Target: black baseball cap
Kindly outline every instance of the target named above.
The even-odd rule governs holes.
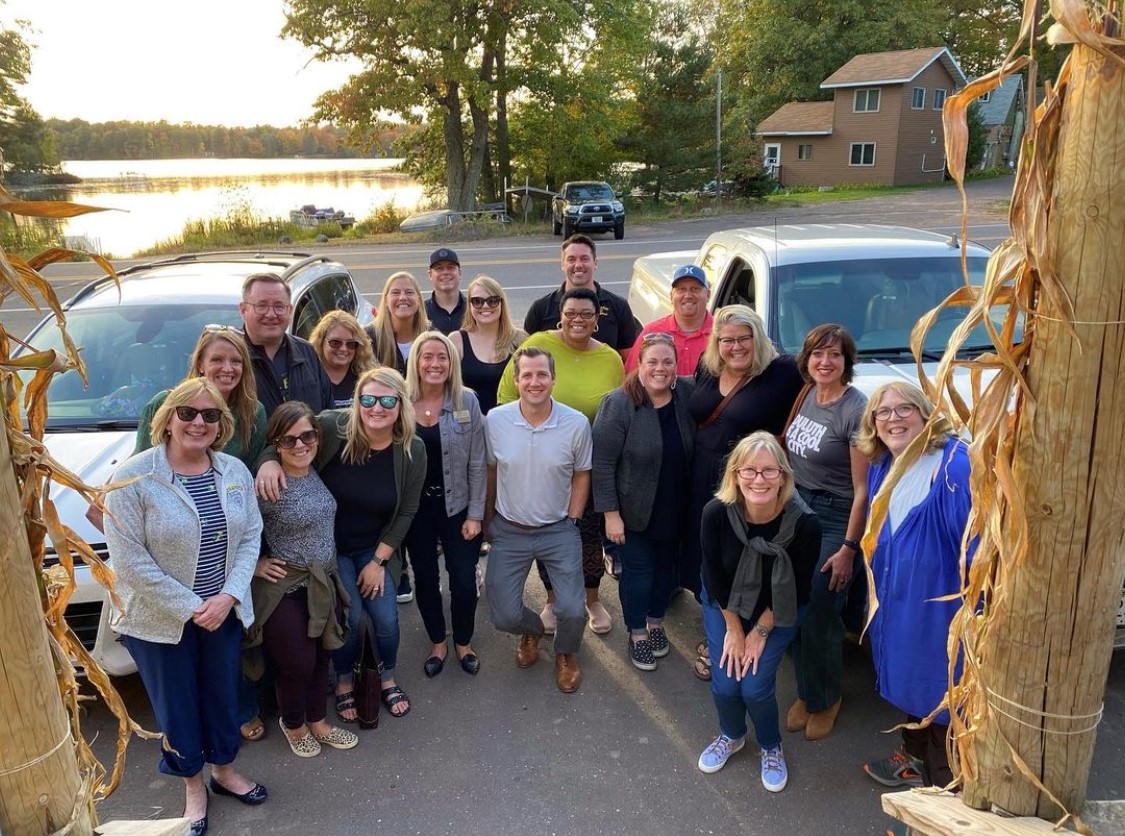
[[[433,251],[430,256],[430,267],[441,261],[450,261],[460,266],[460,262],[457,253],[453,250],[449,248],[440,248]]]

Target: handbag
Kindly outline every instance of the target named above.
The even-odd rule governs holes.
[[[378,727],[381,699],[383,665],[377,647],[373,628],[368,618],[364,617],[361,621],[359,632],[359,649],[353,670],[354,676],[354,692],[359,728],[364,729],[374,729]]]

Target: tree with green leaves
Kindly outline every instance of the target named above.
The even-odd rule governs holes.
[[[5,169],[17,171],[43,171],[55,168],[59,162],[41,117],[20,94],[18,88],[27,82],[31,69],[31,48],[25,36],[26,27],[18,21],[15,28],[0,30],[0,180]]]

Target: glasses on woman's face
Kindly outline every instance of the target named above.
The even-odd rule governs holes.
[[[185,423],[193,422],[197,416],[202,416],[204,423],[213,424],[219,422],[222,416],[222,410],[217,408],[211,408],[199,409],[189,406],[179,406],[175,408],[175,413],[178,418]]]
[[[297,435],[283,435],[275,440],[275,445],[281,449],[291,449],[295,447],[298,441],[305,446],[308,447],[318,442],[319,436],[318,431],[314,429],[310,429]]]
[[[768,467],[761,469],[747,466],[736,469],[737,475],[742,478],[751,481],[760,476],[767,481],[775,481],[781,476],[782,470],[776,467]]]
[[[396,395],[384,395],[362,394],[358,397],[360,405],[365,408],[373,408],[377,404],[388,410],[395,408],[401,399]]]
[[[343,340],[343,339],[332,338],[326,340],[328,346],[334,350],[338,350],[345,347],[350,351],[356,351],[360,344],[358,340],[352,339]]]
[[[496,308],[500,306],[502,302],[502,297],[494,295],[485,297],[469,297],[469,302],[474,309],[481,309],[485,307],[492,308]]]
[[[562,313],[563,319],[570,321],[570,320],[579,319],[583,321],[592,321],[597,315],[595,311],[585,310],[580,311],[572,310],[567,310]]]
[[[722,337],[717,339],[718,346],[726,348],[732,348],[736,346],[741,347],[751,344],[753,340],[753,336],[749,334],[737,337]]]
[[[914,404],[909,402],[904,402],[893,407],[881,407],[875,410],[873,414],[875,420],[881,422],[890,420],[892,414],[896,417],[902,419],[906,419],[912,416],[918,411],[918,407]]]

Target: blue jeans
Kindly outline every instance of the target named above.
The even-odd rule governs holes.
[[[377,646],[383,663],[382,681],[386,682],[394,678],[400,636],[396,592],[389,571],[385,575],[386,581],[379,594],[373,598],[362,597],[358,585],[358,575],[374,556],[374,547],[357,552],[338,555],[337,559],[340,579],[349,594],[350,606],[348,617],[348,637],[346,643],[333,654],[333,663],[340,683],[347,684],[352,682],[354,665],[358,651],[358,638],[362,615],[365,611],[374,625]]]
[[[798,697],[806,701],[808,711],[815,712],[829,708],[841,698],[844,628],[841,614],[848,597],[848,588],[833,592],[827,588],[832,573],[822,573],[825,561],[840,548],[846,533],[851,507],[850,500],[831,494],[810,492],[800,488],[800,493],[819,518],[822,529],[821,553],[813,575],[809,603],[798,634],[791,646],[796,675]],[[858,554],[853,569],[860,565]]]
[[[630,631],[644,631],[648,618],[659,620],[664,617],[670,598],[679,544],[679,540],[657,540],[646,537],[642,533],[626,529],[625,542],[617,548],[621,563],[621,575],[619,583],[619,593],[625,624]]]
[[[708,643],[712,674],[711,689],[721,733],[733,739],[743,738],[747,732],[746,718],[749,714],[759,746],[765,750],[781,744],[778,707],[776,696],[776,674],[787,647],[796,635],[804,607],[799,610],[797,625],[786,627],[774,627],[766,641],[762,657],[758,661],[757,673],[748,672],[740,681],[729,675],[719,666],[727,624],[719,606],[711,601],[704,588],[701,595],[704,628]],[[754,626],[743,620],[743,629],[751,630]]]

